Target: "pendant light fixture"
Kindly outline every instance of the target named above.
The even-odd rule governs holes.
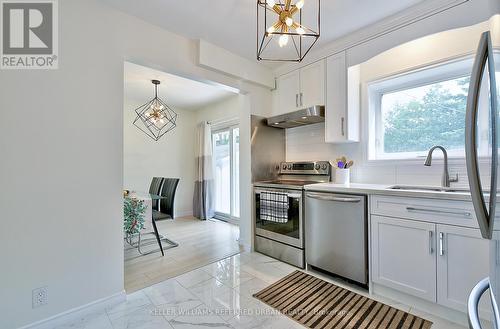
[[[157,141],[167,133],[175,128],[176,126],[177,113],[172,110],[167,104],[158,97],[158,86],[161,82],[158,80],[152,80],[155,90],[155,95],[153,99],[135,110],[137,116],[133,123],[137,127],[155,141]]]
[[[257,0],[257,60],[301,62],[319,38],[320,34],[320,0]]]

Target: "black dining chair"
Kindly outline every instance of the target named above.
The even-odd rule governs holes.
[[[156,220],[167,219],[173,219],[173,209],[175,197],[175,193],[179,182],[179,179],[155,177],[152,180],[149,191],[150,194],[159,195],[163,197],[158,204],[158,200],[152,200],[152,211],[154,232],[149,232],[142,234],[139,232],[138,237],[139,237],[137,242],[129,242],[133,247],[137,247],[139,254],[144,255],[150,254],[158,251],[158,249],[145,252],[141,251],[141,246],[146,246],[157,242],[159,245],[163,256],[164,254],[164,250],[176,247],[180,244],[158,233],[156,225]],[[142,238],[140,237],[148,234],[155,234],[157,238],[147,239]],[[169,244],[167,247],[163,247],[161,241],[165,241]]]
[[[176,192],[180,179],[176,178],[164,178],[163,185],[160,192],[160,195],[165,198],[160,200],[160,209],[153,212],[153,218],[156,220],[170,219],[174,219],[174,208],[175,196]]]
[[[161,190],[164,180],[164,178],[160,177],[153,177],[153,178],[150,185],[149,192],[150,194],[159,195],[160,195]],[[159,200],[153,200],[152,203],[152,209],[158,211],[159,209]]]

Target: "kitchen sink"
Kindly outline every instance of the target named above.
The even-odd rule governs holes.
[[[440,192],[455,193],[468,193],[471,191],[467,188],[458,188],[446,187],[426,186],[422,186],[402,185],[396,185],[388,187],[388,189],[395,190],[399,190],[420,191]]]

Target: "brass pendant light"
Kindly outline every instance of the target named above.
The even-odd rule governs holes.
[[[282,61],[301,62],[319,38],[320,34],[320,0],[257,0],[257,60]]]

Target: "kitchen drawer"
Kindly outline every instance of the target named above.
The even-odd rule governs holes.
[[[446,224],[474,228],[478,227],[473,206],[471,202],[431,199],[402,197],[386,196],[371,196],[371,214],[390,217],[403,218],[423,221],[441,224]]]

